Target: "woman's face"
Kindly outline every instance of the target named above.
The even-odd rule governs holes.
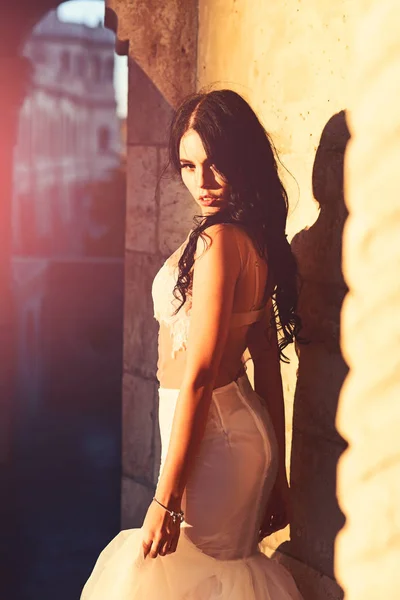
[[[208,215],[218,211],[222,208],[226,206],[230,191],[230,186],[216,170],[207,157],[202,141],[198,133],[192,129],[188,129],[182,137],[180,141],[179,152],[181,168],[181,174],[183,182],[193,197],[196,203],[200,206],[202,215]]]

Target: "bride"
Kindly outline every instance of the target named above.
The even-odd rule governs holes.
[[[286,477],[283,393],[279,362],[285,347],[299,337],[300,319],[295,313],[297,300],[296,267],[285,233],[288,206],[286,193],[279,178],[273,145],[254,112],[242,97],[229,89],[196,94],[186,99],[175,114],[170,131],[170,160],[201,211],[185,241],[164,263],[154,279],[152,290],[155,316],[159,322],[157,378],[159,382],[159,422],[162,446],[161,463],[157,486],[141,528],[122,531],[104,548],[83,590],[80,600],[289,600],[302,600],[296,586],[287,569],[259,551],[259,541],[289,524],[289,489]],[[247,376],[245,363],[250,357],[254,365],[254,390]]]

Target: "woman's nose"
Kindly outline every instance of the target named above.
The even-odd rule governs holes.
[[[199,168],[196,173],[196,185],[200,188],[204,188],[208,187],[208,183],[210,183],[210,178],[209,174],[205,168]]]
[[[204,184],[205,179],[204,174],[204,169],[202,168],[198,168],[196,171],[196,184],[198,188],[202,188]]]

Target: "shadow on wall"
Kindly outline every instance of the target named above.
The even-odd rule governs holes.
[[[340,351],[340,312],[347,289],[341,267],[343,226],[347,216],[347,210],[344,203],[343,180],[344,155],[349,136],[344,110],[332,116],[323,129],[313,168],[313,194],[320,206],[319,216],[314,225],[301,231],[292,241],[292,248],[298,261],[302,282],[298,308],[303,324],[303,336],[309,340],[309,344],[297,345],[296,350],[299,358],[298,377],[294,399],[293,436],[291,459],[291,483],[293,495],[293,516],[291,526],[291,541],[284,544],[284,552],[298,559],[319,573],[334,579],[334,539],[344,523],[344,517],[339,508],[336,496],[336,471],[338,459],[347,445],[335,429],[335,420],[340,390],[348,370]],[[316,590],[306,590],[313,598]]]

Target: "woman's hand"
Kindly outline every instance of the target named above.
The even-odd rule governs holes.
[[[158,555],[163,556],[175,552],[180,534],[180,524],[179,520],[174,523],[170,514],[162,507],[153,500],[148,509],[142,526],[143,536],[142,544],[145,559],[148,553],[152,559]]]
[[[277,481],[272,489],[270,496],[267,503],[263,519],[260,526],[259,537],[259,541],[275,532],[285,528],[289,524],[291,515],[290,490],[285,477],[283,481]]]

